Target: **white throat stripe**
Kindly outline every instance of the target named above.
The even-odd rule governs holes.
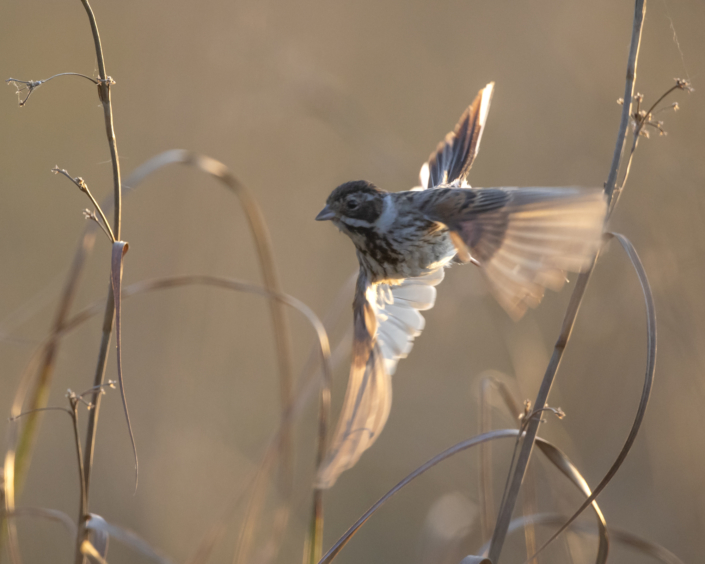
[[[395,221],[397,214],[396,206],[391,194],[385,194],[384,199],[383,210],[377,222],[378,231],[383,232],[387,231]]]
[[[372,224],[365,220],[355,218],[345,217],[341,217],[340,221],[348,225],[355,227],[364,227],[371,228]]]

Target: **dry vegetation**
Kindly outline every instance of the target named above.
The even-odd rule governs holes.
[[[103,52],[110,53],[110,41],[101,47],[97,22],[87,0],[81,0],[91,27],[97,61],[96,76],[64,72],[44,80],[8,79],[17,89],[22,112],[30,112],[40,96],[52,104],[52,89],[62,81],[74,81],[72,88],[97,90],[108,143],[113,193],[101,204],[93,195],[97,184],[81,171],[81,159],[57,163],[55,184],[72,182],[87,200],[86,224],[57,294],[41,312],[53,321],[45,337],[34,347],[20,375],[4,371],[16,389],[9,411],[4,457],[2,558],[14,563],[51,558],[51,543],[66,543],[42,525],[23,531],[25,522],[59,522],[75,549],[74,562],[144,561],[200,563],[222,561],[247,562],[300,561],[331,562],[362,526],[395,494],[428,503],[415,488],[419,477],[439,465],[463,465],[463,487],[474,491],[462,496],[457,485],[446,491],[436,483],[436,518],[431,511],[421,534],[422,548],[412,548],[420,562],[458,562],[457,555],[472,553],[463,562],[517,562],[605,562],[616,546],[660,562],[680,562],[677,548],[612,525],[609,512],[598,507],[598,496],[616,476],[634,445],[645,418],[656,367],[656,312],[647,274],[632,243],[624,235],[608,233],[610,255],[622,254],[632,264],[645,306],[645,322],[620,328],[642,342],[641,364],[629,361],[621,368],[632,376],[642,371],[641,392],[629,388],[625,419],[616,417],[617,450],[603,453],[599,469],[587,473],[567,455],[581,440],[560,449],[562,435],[540,438],[541,423],[566,414],[549,397],[593,272],[600,269],[603,256],[574,283],[554,349],[542,380],[529,390],[498,372],[479,376],[479,427],[445,450],[436,443],[427,452],[441,452],[421,463],[395,468],[397,486],[365,489],[342,480],[330,493],[311,488],[314,463],[323,459],[331,416],[331,385],[334,375],[345,373],[348,318],[349,284],[344,284],[322,321],[307,304],[282,289],[282,269],[276,258],[268,219],[258,203],[262,195],[239,180],[223,162],[191,151],[168,150],[135,167],[140,160],[130,154],[130,175],[122,174],[117,142],[111,97],[115,84],[106,67]],[[233,411],[244,436],[251,436],[247,458],[227,454],[225,462],[217,460],[218,447],[201,451],[198,436],[189,436],[188,426],[228,407],[227,394],[208,379],[211,366],[161,387],[140,388],[135,411],[135,378],[150,378],[155,366],[128,361],[130,347],[141,348],[131,337],[130,302],[155,299],[171,287],[244,296],[231,321],[233,333],[259,332],[264,340],[271,325],[274,345],[247,358],[219,357],[222,365],[238,364],[238,379],[276,375],[260,396],[277,398],[257,415],[258,397],[236,399]],[[156,173],[177,164],[217,180],[242,209],[233,219],[248,226],[262,285],[218,274],[165,274],[158,269],[136,281],[124,282],[136,245],[122,232],[127,199],[135,197]],[[634,94],[645,1],[636,0],[626,78],[614,152],[604,186],[612,214],[623,192],[640,139],[665,131],[675,95],[692,90],[688,81],[680,79],[661,96]],[[125,476],[131,447],[135,472],[131,486],[126,480],[106,486],[126,497],[174,474],[178,489],[171,495],[182,503],[157,503],[138,518],[138,508],[121,516],[110,511],[111,493],[95,494],[106,464],[118,463]],[[146,413],[175,387],[186,393],[172,414],[184,435],[184,449],[163,448],[173,456],[160,471],[150,470],[151,452],[142,458],[142,437],[160,432]],[[77,515],[55,507],[46,491],[61,487],[51,481],[52,467],[70,465],[77,484],[62,493],[78,507]],[[166,557],[159,549],[159,535],[141,530],[141,525],[163,517],[190,557]],[[324,509],[360,505],[372,507],[358,519],[343,534],[338,519],[324,540]],[[64,347],[77,334],[82,336],[66,355],[82,358],[82,372],[56,382]],[[91,302],[104,286],[106,270],[98,278],[89,271],[94,248],[109,261],[108,295]],[[40,452],[48,445],[38,439],[50,426],[52,439],[64,435],[47,460]],[[97,449],[115,443],[110,461],[95,465]],[[179,240],[155,240],[165,254],[179,250]],[[93,362],[94,344],[99,349],[91,383],[86,378],[86,363]],[[346,504],[335,488],[349,489],[359,503]],[[85,275],[99,287],[82,297]],[[323,114],[331,109],[330,101],[312,96]],[[233,312],[219,293],[214,307]],[[214,215],[230,203],[224,198],[215,201]],[[215,494],[201,487],[212,479],[218,482]],[[198,476],[181,475],[182,466],[198,469]],[[582,497],[578,501],[560,481],[578,489]],[[226,335],[207,345],[227,348]],[[197,510],[189,507],[192,495],[204,502]],[[593,340],[588,356],[600,354],[599,343]],[[102,414],[107,399],[112,407],[106,422]],[[117,417],[118,394],[122,400],[122,424]],[[432,349],[418,348],[414,355],[433,355]],[[182,530],[170,512],[182,512]],[[589,300],[582,308],[609,307]],[[213,200],[201,196],[200,203],[208,210]],[[517,539],[524,530],[524,546],[506,540]],[[62,400],[62,387],[68,381],[71,388]],[[174,369],[158,361],[163,374]],[[477,458],[459,455],[471,448]],[[555,485],[538,476],[548,472]],[[387,561],[368,552],[366,559]],[[493,443],[506,443],[505,450],[497,450]],[[173,317],[178,326],[188,315]],[[166,202],[157,213],[170,213]],[[44,204],[41,196],[35,196],[36,207]],[[467,499],[478,499],[470,511]],[[538,456],[548,464],[535,465]],[[40,475],[32,468],[46,466]]]

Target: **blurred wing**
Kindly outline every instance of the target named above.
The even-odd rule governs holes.
[[[529,307],[536,307],[544,296],[544,288],[560,291],[565,281],[565,271],[580,272],[588,268],[600,246],[606,212],[606,203],[602,191],[569,188],[553,189],[548,188],[494,189],[441,189],[429,194],[424,210],[428,218],[443,223],[451,230],[451,237],[461,260],[471,260],[482,266],[496,299],[514,319],[519,319]]]
[[[428,162],[423,165],[420,172],[421,186],[425,188],[432,188],[444,184],[449,184],[457,180],[462,183],[471,167],[479,149],[480,142],[488,114],[494,87],[494,83],[490,83],[479,92],[475,99],[462,115],[453,132],[448,133],[430,156]]]
[[[386,423],[390,411],[392,394],[391,379],[399,359],[407,356],[411,349],[413,340],[422,331],[425,321],[419,311],[429,309],[434,305],[436,293],[435,287],[444,277],[442,268],[424,276],[406,280],[399,285],[391,287],[385,284],[371,286],[362,274],[358,279],[353,305],[354,313],[354,338],[351,370],[343,405],[336,429],[325,459],[319,469],[315,485],[319,488],[331,488],[341,473],[355,465],[362,453],[374,443]]]

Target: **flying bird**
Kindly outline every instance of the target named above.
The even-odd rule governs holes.
[[[351,372],[342,410],[330,447],[316,477],[316,488],[330,488],[342,472],[355,464],[362,453],[374,443],[387,421],[391,405],[391,377],[399,360],[407,356],[426,322],[420,312],[434,306],[437,285],[444,279],[444,269],[454,262],[470,262],[482,269],[494,297],[515,321],[541,301],[545,287],[558,292],[566,280],[565,271],[579,272],[588,268],[600,246],[607,206],[602,191],[574,188],[471,188],[466,179],[479,148],[493,94],[494,82],[483,88],[461,117],[453,132],[448,133],[420,170],[421,186],[408,191],[389,193],[366,181],[350,181],[334,189],[316,220],[330,220],[354,242],[360,268],[353,300],[354,325]]]

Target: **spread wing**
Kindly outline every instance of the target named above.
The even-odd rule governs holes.
[[[519,319],[529,307],[536,307],[544,296],[544,288],[560,290],[565,281],[565,271],[580,272],[588,267],[600,247],[606,211],[606,203],[602,191],[571,188],[510,188],[488,189],[441,188],[424,194],[422,208],[429,219],[445,224],[451,231],[451,237],[461,260],[475,262],[481,266],[490,283],[493,294],[512,318]]]
[[[423,329],[425,321],[419,311],[430,309],[434,305],[436,293],[435,286],[443,280],[444,272],[441,268],[424,276],[405,280],[401,284],[391,287],[385,284],[371,285],[362,273],[358,279],[353,305],[354,317],[354,333],[351,370],[341,413],[325,459],[319,469],[316,481],[316,488],[330,488],[341,473],[355,465],[362,453],[374,443],[386,423],[390,411],[392,394],[391,379],[399,359],[407,356],[413,345],[413,340]]]
[[[420,173],[421,186],[425,189],[458,181],[458,185],[463,184],[477,154],[488,114],[494,87],[494,83],[489,83],[484,89],[480,90],[475,99],[462,115],[454,130],[446,135],[445,139],[441,141],[426,163],[422,167]]]

